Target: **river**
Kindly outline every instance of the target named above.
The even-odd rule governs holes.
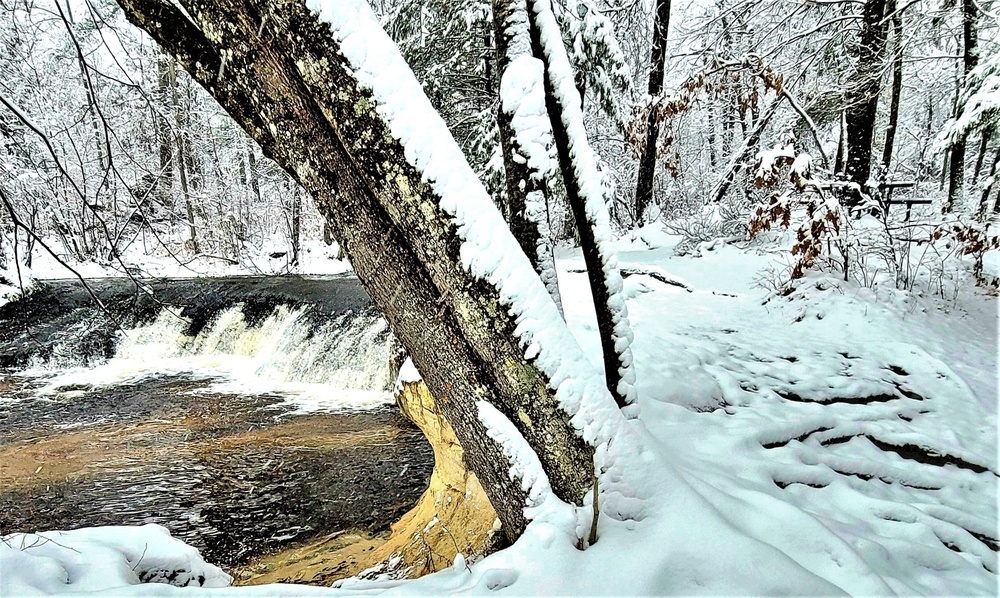
[[[354,278],[246,278],[145,281],[141,287],[121,278],[93,281],[93,290],[107,309],[103,311],[78,281],[53,281],[20,302],[0,307],[0,533],[106,525],[161,524],[216,563],[231,569],[298,542],[344,530],[383,531],[410,508],[427,485],[434,459],[423,434],[400,415],[391,398],[393,344],[388,328]]]

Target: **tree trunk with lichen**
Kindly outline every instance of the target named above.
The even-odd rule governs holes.
[[[513,423],[535,451],[557,497],[579,505],[590,488],[594,450],[579,435],[555,397],[548,379],[526,355],[515,334],[516,323],[495,287],[464,270],[459,253],[462,241],[452,220],[440,207],[440,199],[405,158],[404,150],[375,109],[370,93],[361,89],[329,28],[308,10],[303,2],[271,2],[264,0],[181,0],[188,17],[165,0],[118,0],[130,21],[147,31],[191,73],[249,133],[267,154],[310,192],[361,281],[410,354],[459,439],[472,470],[481,481],[510,539],[518,537],[526,525],[524,509],[528,497],[519,480],[511,480],[509,459],[479,419],[477,401],[489,401]]]

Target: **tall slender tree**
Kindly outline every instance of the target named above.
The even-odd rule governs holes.
[[[903,73],[903,46],[904,42],[902,13],[898,10],[896,0],[889,0],[886,9],[892,30],[892,82],[890,96],[888,120],[882,158],[882,174],[887,177],[890,168],[897,130],[899,126],[899,115],[902,91]]]
[[[603,353],[606,385],[619,406],[632,416],[636,413],[635,377],[630,346],[633,336],[629,323],[626,304],[621,292],[622,280],[617,267],[617,259],[608,246],[611,235],[606,193],[599,177],[598,166],[586,134],[578,88],[549,0],[527,0],[532,54],[541,57],[544,67],[545,103],[552,129],[568,200],[576,221],[594,302]]]
[[[647,117],[645,142],[640,160],[635,195],[635,217],[637,224],[642,224],[646,209],[652,201],[657,157],[657,146],[659,135],[659,122],[657,111],[651,109]],[[671,5],[671,0],[656,0],[654,23],[652,31],[652,46],[650,58],[647,93],[650,102],[656,102],[663,92],[663,88]]]
[[[979,61],[978,50],[978,15],[979,11],[976,0],[962,0],[961,4],[962,18],[962,40],[963,44],[962,67],[962,75],[959,79],[958,84],[959,93],[964,86],[972,70],[977,66]],[[942,205],[942,212],[947,213],[951,212],[957,203],[961,202],[963,198],[965,183],[966,148],[968,133],[963,131],[954,139],[950,148],[948,176],[948,194]],[[962,108],[956,104],[956,116]]]

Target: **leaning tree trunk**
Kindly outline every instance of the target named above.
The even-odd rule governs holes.
[[[501,100],[497,118],[504,162],[510,227],[521,248],[529,258],[556,304],[562,310],[548,216],[549,189],[547,183],[553,171],[548,155],[552,144],[551,128],[545,125],[545,112],[542,63],[531,55],[525,0],[493,0],[494,25],[498,69],[501,74]]]
[[[716,203],[720,202],[724,197],[741,172],[749,165],[753,151],[757,148],[765,128],[777,111],[782,101],[786,99],[791,100],[791,95],[782,93],[767,107],[757,120],[756,126],[745,138],[740,147],[733,155],[722,176],[711,192],[710,197],[711,202]]]
[[[611,232],[605,192],[598,177],[598,166],[586,135],[580,101],[573,74],[549,0],[527,0],[532,50],[534,55],[542,57],[544,66],[545,103],[551,124],[569,204],[576,220],[594,302],[603,353],[606,384],[617,403],[631,415],[636,413],[634,384],[635,378],[630,347],[632,338],[624,297],[621,293],[622,280],[617,267],[617,259],[607,246]]]
[[[961,202],[964,190],[967,133],[963,132],[954,141],[950,149],[950,155],[948,185],[948,195],[942,206],[942,212],[949,213],[954,209],[955,204]],[[978,65],[978,34],[977,30],[978,8],[975,0],[962,0],[963,32],[963,75],[958,82],[958,86],[961,90],[970,73]],[[955,112],[956,116],[961,110],[960,103],[956,102]]]
[[[638,225],[642,225],[644,212],[653,199],[653,187],[655,176],[659,122],[655,109],[650,109],[647,119],[647,126],[645,143],[639,166],[635,197],[635,218]],[[671,4],[671,0],[656,0],[648,85],[648,95],[652,103],[662,94],[665,69],[665,63]]]
[[[358,276],[407,349],[462,443],[471,469],[482,482],[509,538],[516,538],[526,526],[524,508],[530,497],[520,480],[511,479],[512,462],[480,417],[485,401],[505,416],[533,449],[556,497],[580,505],[594,478],[594,448],[583,439],[552,389],[558,385],[526,349],[516,328],[532,315],[516,309],[501,297],[502,282],[478,278],[462,265],[467,241],[441,204],[441,198],[410,161],[367,90],[362,88],[335,32],[300,2],[271,2],[264,0],[181,0],[190,19],[166,0],[118,0],[129,18],[165,46],[273,158],[312,194]],[[540,283],[522,278],[531,271],[526,260],[509,273],[544,298]],[[588,407],[612,415],[600,398]],[[557,314],[553,306],[537,305],[542,313]],[[555,327],[558,340],[572,337]],[[494,237],[505,238],[506,230],[494,230]],[[551,326],[564,326],[556,316]]]
[[[846,177],[855,185],[846,198],[849,208],[860,205],[864,197],[870,193],[869,182],[871,170],[872,146],[886,45],[886,24],[884,20],[886,0],[865,0],[855,67],[845,94],[846,108],[846,135],[847,157],[845,165]]]

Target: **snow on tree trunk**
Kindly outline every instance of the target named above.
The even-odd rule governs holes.
[[[577,222],[595,306],[604,357],[606,384],[619,406],[634,416],[637,410],[633,361],[630,347],[633,335],[629,323],[626,304],[621,292],[622,280],[617,267],[617,259],[609,247],[612,236],[605,194],[596,158],[587,139],[579,95],[570,63],[549,0],[528,0],[530,30],[533,54],[543,57],[545,65],[545,97],[569,202]]]
[[[493,5],[498,68],[502,74],[500,86],[501,103],[498,115],[498,123],[503,152],[510,226],[522,249],[528,256],[558,308],[562,309],[552,245],[548,209],[548,182],[554,170],[550,157],[553,140],[545,106],[543,80],[543,64],[531,55],[525,0],[494,0]]]
[[[313,196],[356,273],[409,352],[448,419],[501,520],[508,538],[516,538],[526,526],[525,508],[555,498],[578,505],[591,487],[596,462],[618,497],[630,494],[620,481],[626,470],[608,443],[616,436],[628,437],[629,429],[595,369],[590,367],[541,282],[397,50],[379,26],[365,1],[340,0],[322,5],[320,20],[302,3],[259,0],[183,0],[185,13],[160,0],[119,0],[129,19],[147,31],[183,64],[261,146],[265,153],[291,173]],[[495,422],[499,413],[535,453],[511,462],[512,447],[500,444],[510,433],[499,434],[484,422]],[[633,502],[625,501],[613,508],[628,513]]]

